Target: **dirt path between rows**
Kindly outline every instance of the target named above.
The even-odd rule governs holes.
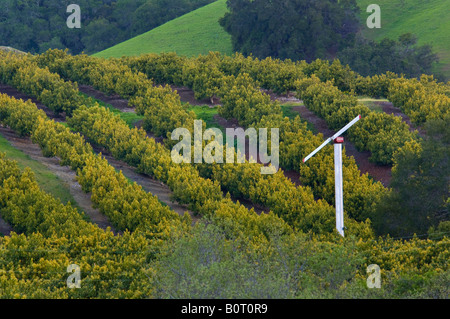
[[[198,106],[202,106],[206,105],[210,107],[214,107],[220,105],[220,99],[214,96],[212,99],[208,98],[203,99],[199,100],[195,98],[195,94],[193,90],[187,87],[176,86],[174,85],[169,85],[172,89],[174,91],[179,95],[182,102],[186,102],[192,105]]]
[[[0,94],[6,94],[11,97],[25,101],[30,100],[39,108],[37,109],[43,110],[49,118],[51,118],[57,122],[61,122],[65,121],[65,114],[60,114],[58,115],[34,98],[28,95],[21,92],[9,85],[4,84],[0,83]]]
[[[164,202],[175,211],[182,215],[186,211],[188,211],[195,222],[199,217],[192,212],[187,210],[186,206],[177,203],[170,200],[172,193],[168,186],[156,180],[154,180],[148,175],[137,173],[135,168],[130,166],[124,162],[114,159],[107,150],[96,145],[94,148],[99,153],[106,154],[107,161],[117,169],[123,171],[124,175],[135,181],[139,184],[144,187],[144,189],[156,195]],[[90,86],[84,85],[79,86],[80,91],[101,101],[109,104],[122,111],[135,112],[133,108],[130,108],[129,102],[118,95],[107,95],[102,92],[97,90]],[[232,198],[234,202],[238,201],[248,209],[254,209],[256,213],[260,214],[269,212],[269,209],[258,204],[253,203],[249,200]],[[184,94],[182,100],[188,96],[192,96],[191,103],[195,100],[193,91],[184,88],[185,96]],[[162,144],[164,140],[147,132],[147,137],[153,139],[157,142]],[[204,104],[197,100],[198,105],[212,104],[210,100],[206,99]],[[140,127],[142,123],[135,123],[135,127]]]
[[[119,171],[121,170],[126,177],[142,186],[144,190],[151,193],[159,198],[161,202],[166,204],[182,216],[187,210],[191,215],[194,220],[199,219],[184,206],[174,202],[170,199],[172,192],[167,186],[157,181],[146,175],[136,173],[135,169],[124,162],[114,159],[105,149],[101,149],[97,147],[96,151],[102,153],[111,165]],[[117,95],[108,96],[87,85],[79,85],[80,91],[104,102],[110,104],[124,112],[134,112],[134,108],[129,108],[127,100],[121,98]],[[41,109],[45,111],[48,117],[61,122],[65,120],[64,116],[57,115],[37,100],[31,98],[27,95],[20,92],[8,85],[0,85],[0,93],[5,93],[18,99],[28,100],[29,99]],[[106,222],[99,216],[95,216],[98,211],[93,212],[90,197],[78,200],[74,197],[79,205],[86,213],[90,212],[93,216],[92,220],[100,226]],[[66,175],[69,174],[73,177],[76,176],[74,172],[65,172]],[[61,167],[57,164],[54,168],[56,173]],[[90,200],[87,205],[84,200]],[[48,159],[42,156],[43,161]],[[65,176],[67,181],[69,176]],[[107,216],[101,215],[105,218]]]
[[[122,98],[116,94],[111,95],[107,95],[93,88],[92,86],[79,84],[78,87],[79,91],[103,102],[112,105],[116,108],[123,112],[132,113],[136,112],[134,106],[129,105],[128,100]]]
[[[59,159],[55,157],[50,158],[42,156],[42,152],[38,145],[32,143],[30,139],[25,137],[19,137],[15,132],[8,128],[0,126],[0,134],[8,140],[12,146],[26,154],[32,159],[40,162],[52,171],[57,177],[61,179],[63,183],[67,185],[70,193],[78,205],[85,213],[89,217],[92,222],[96,224],[105,231],[109,226],[114,234],[118,233],[111,224],[106,216],[100,213],[98,209],[94,209],[90,194],[84,193],[76,179],[76,173],[68,166],[61,166],[59,163]]]
[[[186,212],[190,214],[194,222],[198,221],[199,217],[189,210],[186,205],[182,205],[171,199],[173,193],[167,185],[145,174],[138,173],[136,168],[131,166],[126,163],[111,156],[108,150],[92,143],[91,143],[96,153],[101,153],[103,157],[107,160],[110,165],[114,167],[118,171],[122,171],[125,177],[129,178],[131,181],[135,182],[139,185],[146,191],[158,197],[158,199],[180,215],[184,215]]]

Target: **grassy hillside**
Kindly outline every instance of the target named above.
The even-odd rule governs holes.
[[[224,15],[226,11],[226,0],[219,0],[180,17],[150,31],[93,55],[100,57],[120,57],[124,55],[136,55],[148,53],[175,52],[180,55],[193,56],[200,54],[206,54],[210,51],[218,51],[228,55],[232,53],[231,37],[222,29],[217,20]]]
[[[369,15],[366,11],[367,6],[372,3],[378,4],[381,9],[381,29],[370,29],[366,28],[362,31],[367,37],[376,40],[386,37],[397,39],[399,35],[409,32],[417,35],[419,40],[418,44],[432,44],[434,51],[439,55],[440,61],[438,68],[450,79],[450,9],[448,0],[379,0],[375,2],[372,0],[357,0],[361,10],[361,19],[364,23]]]
[[[194,56],[200,54],[205,54],[209,51],[217,51],[227,54],[232,53],[231,37],[218,25],[218,19],[224,15],[227,10],[226,5],[226,0],[218,0],[218,1],[187,14],[150,31],[99,53],[94,55],[101,57],[120,57],[124,55],[137,55],[145,53],[176,52],[181,55]],[[386,37],[395,39],[403,33],[410,32],[418,36],[420,44],[430,43],[441,59],[438,68],[450,79],[450,18],[448,0],[380,0],[376,2],[381,8],[382,29],[372,29],[364,28],[363,32],[367,37],[376,40]],[[361,10],[361,20],[364,26],[366,20],[369,15],[366,11],[367,6],[374,2],[370,0],[357,0]]]
[[[31,158],[26,154],[12,146],[9,141],[4,138],[2,134],[0,134],[0,152],[5,154],[8,159],[17,161],[18,164],[21,169],[28,167],[34,172],[37,182],[42,189],[48,193],[59,199],[64,203],[71,202],[74,206],[78,208],[78,205],[70,193],[69,188],[65,183],[48,168],[43,164]]]

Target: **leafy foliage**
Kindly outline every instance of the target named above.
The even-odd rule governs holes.
[[[57,156],[63,165],[70,165],[76,172],[83,191],[91,192],[93,202],[123,234],[115,235],[88,222],[69,205],[63,205],[39,189],[30,170],[21,173],[16,165],[0,156],[0,214],[18,230],[25,233],[0,238],[0,296],[8,298],[80,298],[213,297],[376,298],[448,298],[448,278],[449,240],[445,233],[448,227],[442,208],[448,208],[446,153],[448,118],[429,124],[430,139],[420,144],[413,138],[393,152],[398,185],[405,184],[413,191],[436,184],[440,189],[429,188],[431,193],[419,198],[426,205],[433,200],[433,226],[428,231],[433,240],[413,239],[374,238],[370,219],[377,222],[377,202],[398,192],[388,190],[360,173],[352,159],[344,156],[346,224],[348,228],[345,239],[334,233],[333,184],[331,148],[326,148],[306,165],[300,167],[299,160],[323,141],[322,136],[314,136],[298,118],[284,118],[276,104],[272,104],[258,88],[258,82],[249,74],[235,75],[230,71],[244,66],[210,55],[207,63],[217,63],[223,75],[220,88],[232,88],[238,84],[244,89],[234,91],[228,101],[234,101],[235,95],[247,102],[227,104],[227,111],[258,127],[279,127],[284,165],[300,170],[302,182],[312,187],[296,186],[280,172],[265,176],[259,174],[260,164],[174,165],[167,147],[147,137],[145,131],[131,127],[107,109],[97,105],[77,106],[68,122],[73,130],[80,131],[82,136],[51,120],[30,101],[22,102],[0,94],[0,122],[29,137],[42,148],[44,156]],[[170,90],[145,91],[152,82],[117,62],[67,56],[63,51],[52,51],[32,59],[41,66],[47,66],[64,77],[72,76],[133,98],[147,93],[157,102],[166,99],[177,105],[176,96]],[[327,117],[327,109],[339,115],[339,121],[365,109],[354,104],[354,96],[336,89],[331,81],[335,70],[341,80],[351,74],[341,67],[317,62],[298,83],[299,92],[316,92],[318,100],[306,94],[308,101]],[[205,217],[209,226],[200,224],[192,228],[190,217],[177,215],[136,184],[130,184],[121,172],[116,172],[101,155],[95,155],[84,137],[110,150],[115,157],[168,184],[177,199]],[[397,127],[403,135],[397,119],[368,113],[376,127],[364,122],[359,136],[365,137],[370,132],[394,141],[397,135],[388,135],[389,128]],[[366,267],[374,262],[382,268],[382,289],[376,291],[365,288]],[[82,289],[68,290],[65,285],[67,264],[79,264],[83,270]],[[272,211],[259,215],[223,194],[223,190],[269,207]],[[399,80],[386,77],[378,86],[373,79],[361,78],[349,83],[349,87],[358,83],[376,92],[385,92],[388,83]],[[430,92],[446,96],[447,86],[427,81]],[[36,64],[23,60],[31,74],[40,70]],[[7,77],[6,67],[10,59],[6,56],[0,77]],[[63,81],[57,77],[49,77],[49,86]],[[426,164],[423,159],[424,152],[430,153],[433,160]],[[247,112],[236,112],[233,105],[242,105]],[[277,85],[266,73],[259,78]],[[183,72],[174,75],[174,81],[183,80]],[[168,64],[177,63],[178,59],[171,57]],[[120,82],[119,72],[128,73]],[[195,66],[186,74],[196,74]],[[386,143],[369,147],[385,147]]]
[[[55,49],[63,49],[68,48],[73,54],[78,54],[84,51],[91,53],[102,50],[130,38],[147,31],[175,18],[212,2],[212,0],[112,0],[80,0],[76,3],[81,7],[82,29],[69,29],[66,25],[66,20],[69,15],[66,11],[67,6],[73,2],[68,0],[20,1],[5,0],[1,2],[0,7],[1,16],[0,23],[0,36],[7,45],[21,49],[28,52],[41,53],[50,48]]]
[[[430,227],[438,227],[441,222],[447,222],[449,218],[450,191],[449,186],[449,149],[450,136],[449,123],[450,117],[446,116],[445,120],[429,120],[426,127],[428,135],[419,147],[408,143],[395,154],[395,165],[393,169],[393,177],[392,184],[393,192],[383,199],[383,203],[380,207],[378,213],[374,219],[376,228],[379,233],[388,233],[403,236],[415,233],[425,234]],[[444,224],[440,227],[444,228]]]
[[[387,72],[392,72],[404,75],[409,78],[419,77],[423,74],[432,74],[432,67],[438,60],[437,55],[433,53],[430,45],[417,46],[417,37],[409,33],[406,33],[399,36],[397,41],[385,38],[377,42],[359,37],[354,46],[346,48],[338,53],[338,57],[343,63],[351,66],[353,70],[364,76],[380,74]]]
[[[230,11],[219,21],[225,30],[232,35],[233,49],[247,55],[252,54],[260,58],[271,56],[276,58],[312,61],[317,58],[325,58],[333,55],[338,48],[344,47],[353,41],[354,35],[358,27],[358,21],[356,15],[359,10],[354,0],[342,1],[300,1],[294,0],[286,1],[281,5],[275,2],[260,1],[228,0],[227,5]]]

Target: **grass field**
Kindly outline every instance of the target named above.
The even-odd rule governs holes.
[[[379,0],[375,2],[371,0],[357,0],[361,10],[361,22],[365,22],[370,13],[366,13],[366,9],[369,4],[375,3],[379,5],[381,9],[381,29],[363,29],[363,34],[368,37],[374,40],[379,40],[385,37],[393,39],[397,39],[399,35],[410,32],[417,35],[419,44],[423,45],[428,43],[432,45],[434,50],[440,58],[440,62],[437,67],[447,78],[450,78],[450,2],[447,0]]]
[[[48,193],[59,199],[66,204],[69,200],[73,206],[78,208],[77,204],[70,193],[69,188],[63,181],[44,165],[38,161],[32,159],[21,151],[15,148],[0,134],[0,152],[5,153],[8,159],[17,161],[18,164],[21,169],[28,167],[33,171],[37,182],[42,189]]]
[[[143,54],[148,53],[175,52],[180,55],[191,56],[195,56],[199,54],[206,54],[210,51],[217,51],[226,54],[232,54],[231,37],[223,30],[218,21],[227,11],[226,4],[226,0],[220,0],[173,20],[150,31],[93,55],[99,57],[117,57]]]
[[[149,53],[174,52],[180,55],[193,56],[200,54],[206,54],[210,51],[216,51],[226,54],[232,54],[231,37],[219,26],[218,19],[227,12],[226,0],[219,0],[213,3],[182,16],[150,31],[98,53],[93,55],[100,57],[112,57],[131,56]],[[428,43],[433,45],[434,51],[438,54],[440,61],[435,70],[443,73],[446,77],[450,79],[450,17],[448,5],[448,0],[381,0],[376,2],[381,7],[381,29],[363,29],[364,35],[377,41],[385,37],[397,39],[399,35],[409,32],[416,34],[421,45]],[[366,13],[367,6],[374,2],[371,0],[356,0],[361,9],[361,21],[364,26],[370,13]]]

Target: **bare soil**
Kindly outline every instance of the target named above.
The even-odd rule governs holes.
[[[32,159],[40,162],[51,170],[54,174],[60,178],[62,182],[68,186],[70,193],[78,205],[90,219],[94,223],[104,230],[108,227],[110,227],[114,234],[118,233],[111,224],[106,216],[100,213],[98,209],[94,209],[90,194],[84,193],[76,179],[76,173],[68,166],[61,166],[57,157],[48,158],[43,156],[41,150],[38,145],[32,143],[29,138],[18,136],[15,132],[8,128],[0,126],[0,134],[4,136],[11,144],[12,146],[26,154]]]
[[[133,167],[122,161],[118,160],[111,156],[109,152],[106,149],[91,143],[96,153],[102,153],[102,155],[108,162],[112,166],[117,170],[122,172],[127,178],[141,186],[145,191],[157,196],[159,200],[168,206],[180,215],[182,216],[186,212],[190,214],[194,221],[198,220],[198,217],[184,205],[182,205],[177,202],[172,200],[173,193],[167,185],[145,174],[138,173],[135,167]]]
[[[114,102],[114,107],[118,109],[123,112],[128,112],[134,113],[135,109],[133,106],[129,105],[128,100],[121,98],[118,94],[108,95],[103,93],[97,90],[90,86],[86,85],[78,85],[79,91],[88,95],[103,102],[112,105]]]
[[[192,105],[201,106],[206,105],[210,107],[214,107],[220,105],[220,99],[214,96],[212,99],[207,98],[199,100],[195,98],[195,94],[193,90],[189,88],[185,87],[170,85],[170,86],[174,92],[175,90],[178,95],[179,95],[182,102],[186,102]]]
[[[296,96],[295,92],[288,92],[284,94],[282,94],[274,93],[273,91],[265,89],[261,89],[261,93],[262,92],[269,95],[272,101],[278,101],[282,104],[289,103],[302,103],[302,101],[296,97]]]
[[[38,108],[39,109],[44,111],[48,117],[53,119],[57,122],[61,122],[65,121],[65,114],[57,114],[55,113],[47,107],[34,98],[30,96],[19,91],[11,86],[4,84],[0,83],[0,94],[6,94],[11,97],[13,97],[19,100],[21,100],[20,99],[24,101],[31,100]]]

